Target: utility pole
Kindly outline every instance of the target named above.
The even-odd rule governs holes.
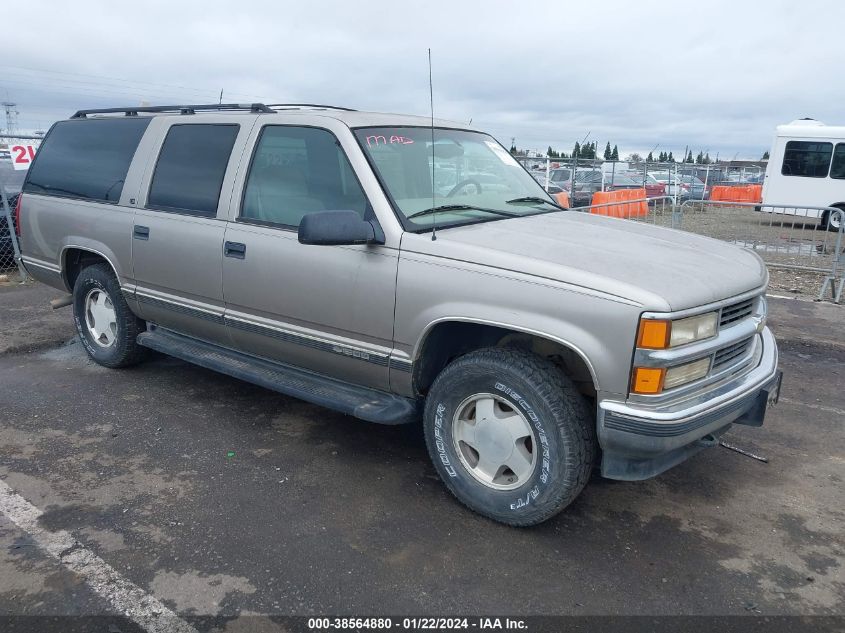
[[[577,154],[574,158],[574,161],[572,171],[570,191],[570,209],[574,206],[575,193],[576,185],[576,176],[579,156]],[[591,131],[588,132],[582,141],[579,147],[583,147],[587,140],[590,135]]]
[[[17,132],[17,117],[19,113],[16,108],[18,104],[6,101],[1,103],[5,111],[5,116],[6,124],[5,133],[10,136],[14,136]]]

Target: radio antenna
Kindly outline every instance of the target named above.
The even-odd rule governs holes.
[[[435,172],[435,158],[434,135],[434,121],[433,98],[432,70],[431,57],[431,49],[428,47],[429,86],[430,97],[431,145],[431,176],[432,198],[432,209],[436,209]],[[432,236],[432,241],[436,241],[436,210],[433,215]]]

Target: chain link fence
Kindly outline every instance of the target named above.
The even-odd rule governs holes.
[[[547,191],[573,210],[614,217],[687,231],[733,243],[758,253],[770,269],[773,286],[782,291],[800,293],[822,300],[829,297],[838,304],[842,301],[845,288],[845,243],[843,219],[845,211],[837,208],[768,204],[760,204],[760,193],[765,171],[765,165],[718,163],[707,164],[635,162],[516,156],[523,165]]]
[[[42,141],[42,137],[21,135],[13,136],[0,136],[0,275],[10,276],[17,274],[21,280],[25,280],[26,274],[23,268],[18,266],[19,248],[15,224],[15,208],[28,167]]]
[[[766,167],[762,164],[702,163],[611,161],[592,159],[558,159],[554,158],[515,156],[518,160],[546,190],[553,194],[564,191],[568,193],[573,206],[590,206],[594,193],[639,188],[645,189],[647,198],[670,196],[675,204],[680,204],[688,200],[707,200],[716,186],[762,185]]]
[[[824,276],[817,297],[821,301],[828,294],[837,303],[841,302],[845,283],[845,222],[845,211],[832,207],[819,207],[710,201],[687,201],[682,204],[676,216],[678,221],[676,228],[729,242],[757,252],[770,268],[812,273]]]
[[[819,300],[830,298],[836,303],[842,302],[845,287],[845,211],[834,207],[797,207],[793,205],[778,205],[702,200],[689,200],[677,205],[672,197],[662,196],[654,198],[641,198],[609,202],[571,208],[576,211],[613,217],[686,231],[728,242],[753,251],[761,256],[774,278],[781,271],[790,271],[793,284],[796,277],[802,278],[805,285],[813,285],[807,292]]]

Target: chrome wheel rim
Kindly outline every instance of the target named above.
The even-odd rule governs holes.
[[[510,490],[523,486],[531,477],[537,465],[537,448],[532,428],[524,415],[505,399],[493,394],[481,393],[466,398],[456,409],[452,422],[453,444],[462,464],[474,479],[488,487],[497,490]]]
[[[96,288],[88,292],[85,298],[85,323],[91,338],[97,345],[106,348],[114,344],[117,332],[116,313],[114,306],[108,294]]]

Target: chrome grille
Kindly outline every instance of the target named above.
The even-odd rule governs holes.
[[[753,340],[753,336],[749,338],[721,349],[714,354],[713,369],[714,371],[728,365],[737,360],[746,354]]]
[[[732,305],[726,306],[722,309],[720,319],[720,327],[725,327],[731,324],[746,318],[752,315],[754,307],[755,298],[751,298]]]

